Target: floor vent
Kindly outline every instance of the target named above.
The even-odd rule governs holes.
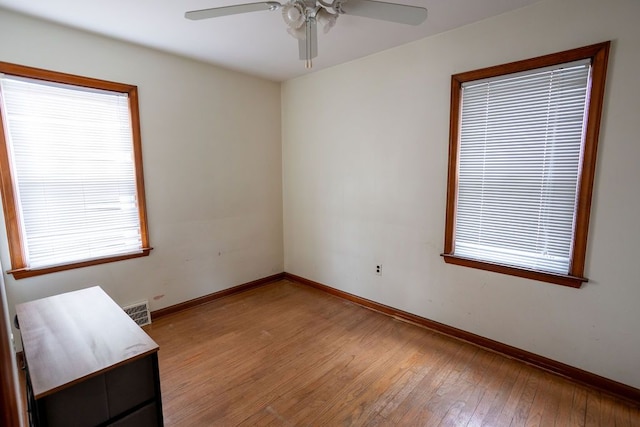
[[[140,326],[147,325],[151,323],[151,319],[148,306],[148,301],[145,301],[124,307],[123,306],[123,310]]]

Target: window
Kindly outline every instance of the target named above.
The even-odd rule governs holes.
[[[489,68],[452,75],[449,169],[444,258],[445,262],[575,287],[588,280],[583,277],[591,197],[595,168],[597,144],[609,47],[610,42]]]
[[[3,206],[12,266],[10,271],[16,279],[68,269],[148,255],[150,251],[146,220],[140,134],[136,87],[0,62],[0,160]]]

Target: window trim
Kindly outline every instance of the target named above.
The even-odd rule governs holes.
[[[442,254],[445,262],[458,265],[506,274],[555,284],[578,288],[589,279],[583,277],[584,273],[592,194],[595,171],[598,139],[604,98],[606,72],[611,41],[597,44],[529,59],[452,75],[451,82],[450,128],[449,153],[444,250]],[[576,206],[576,222],[573,243],[573,249],[568,275],[557,274],[476,260],[458,256],[454,254],[456,201],[458,182],[458,157],[462,83],[571,62],[590,58],[592,67],[591,87],[588,97],[588,109],[583,156],[578,185],[578,198]]]
[[[13,177],[4,129],[4,122],[0,116],[0,183],[4,216],[11,262],[11,269],[6,272],[12,274],[15,279],[19,279],[61,271],[134,258],[148,256],[152,249],[149,244],[149,239],[147,222],[141,140],[137,86],[96,79],[3,62],[0,62],[0,73],[58,83],[119,92],[128,94],[131,118],[134,162],[142,247],[141,252],[107,257],[42,268],[30,269],[26,267],[23,240],[19,227],[17,200],[14,194]]]

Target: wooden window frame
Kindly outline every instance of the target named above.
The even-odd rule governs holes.
[[[561,285],[578,288],[589,279],[583,277],[584,273],[592,194],[596,163],[597,148],[604,96],[610,41],[520,61],[452,75],[451,84],[450,134],[444,251],[442,255],[446,263],[459,265],[521,277]],[[456,213],[458,178],[461,100],[462,83],[483,79],[576,61],[590,58],[592,67],[591,84],[588,96],[588,111],[582,161],[579,174],[573,247],[568,274],[557,274],[482,261],[456,256],[454,252],[455,240],[455,219]]]
[[[135,174],[142,247],[140,252],[119,255],[41,268],[29,269],[26,265],[23,238],[20,230],[18,202],[14,193],[13,174],[9,157],[8,145],[6,140],[3,121],[0,116],[0,185],[2,193],[2,201],[11,262],[11,268],[8,272],[18,279],[72,269],[146,256],[148,256],[152,249],[149,244],[146,209],[139,114],[137,86],[96,79],[30,67],[0,61],[0,73],[45,81],[118,92],[128,94],[131,118]]]

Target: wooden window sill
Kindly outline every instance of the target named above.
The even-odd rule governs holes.
[[[144,248],[139,252],[89,260],[75,263],[39,268],[35,269],[19,268],[8,270],[7,273],[12,274],[16,280],[31,277],[67,270],[108,263],[118,261],[141,257],[148,256],[153,248]]]
[[[457,256],[452,254],[443,253],[442,255],[446,263],[485,270],[509,275],[526,278],[574,288],[580,288],[584,282],[588,282],[588,278],[531,270],[512,266],[490,263]]]

